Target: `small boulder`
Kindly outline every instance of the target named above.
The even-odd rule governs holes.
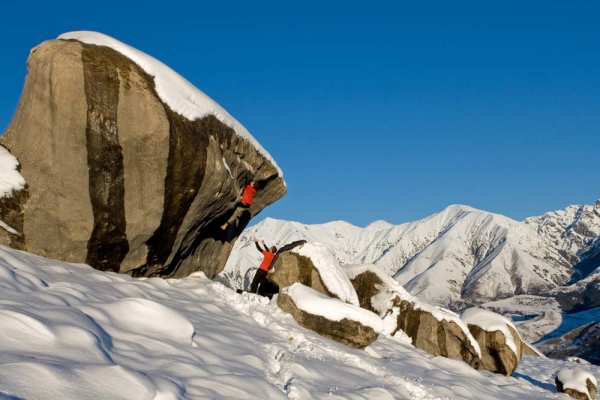
[[[495,373],[499,373],[509,376],[515,371],[521,359],[523,352],[522,342],[518,333],[515,327],[510,320],[500,315],[490,311],[474,307],[469,309],[465,310],[461,316],[462,320],[467,324],[469,330],[480,346],[482,357],[482,363],[480,369],[484,369]]]
[[[333,254],[325,245],[318,243],[305,243],[289,251],[279,252],[272,268],[268,275],[268,279],[280,288],[284,288],[296,283],[300,283],[330,297],[334,297],[344,302],[358,306],[359,302],[357,294],[348,277]]]
[[[531,344],[521,340],[521,344],[523,351],[523,355],[527,355],[537,357],[545,357],[544,354],[539,351],[536,347]]]
[[[327,296],[298,282],[291,286],[284,288],[278,296],[278,306],[284,311],[290,313],[298,324],[323,336],[354,348],[362,349],[374,342],[383,328],[383,321],[375,314],[369,311]]]
[[[406,291],[400,284],[387,275],[378,267],[373,264],[348,266],[344,268],[352,283],[359,297],[360,306],[377,314],[384,319],[384,333],[393,336],[400,330],[405,332],[411,339],[414,346],[427,352],[434,356],[440,356],[462,360],[475,369],[479,368],[480,360],[479,346],[467,328],[458,315],[447,310],[436,308],[420,302]]]
[[[559,393],[565,393],[573,398],[583,400],[595,400],[597,395],[597,380],[592,374],[585,370],[580,368],[576,368],[570,369],[566,368],[557,372],[555,379],[556,386]]]

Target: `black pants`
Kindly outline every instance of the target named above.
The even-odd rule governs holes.
[[[258,293],[259,284],[260,285],[262,285],[268,282],[267,275],[268,273],[269,272],[263,269],[258,269],[255,275],[251,285],[250,292],[253,293]]]

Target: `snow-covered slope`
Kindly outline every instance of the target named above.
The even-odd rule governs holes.
[[[513,378],[472,369],[461,361],[431,356],[406,343],[382,336],[364,351],[352,349],[302,328],[272,302],[252,294],[239,295],[220,284],[201,277],[182,279],[133,279],[128,276],[98,271],[87,266],[49,260],[0,246],[0,398],[59,399],[195,399],[202,398],[321,399],[514,399],[564,398],[555,391],[553,373],[574,364],[570,362],[525,356]],[[600,367],[583,365],[584,369],[598,378]]]
[[[418,221],[395,226],[380,220],[364,228],[360,228],[343,221],[338,221],[320,225],[307,225],[295,222],[267,219],[246,231],[238,240],[226,267],[224,276],[240,288],[245,270],[258,264],[261,255],[252,247],[251,237],[256,236],[278,246],[299,239],[324,243],[333,251],[341,264],[374,263],[392,275],[413,294],[424,300],[446,306],[459,307],[464,303],[477,303],[509,297],[518,294],[533,294],[567,283],[573,272],[573,264],[579,261],[579,253],[593,245],[593,239],[600,234],[600,201],[593,206],[572,206],[564,210],[519,222],[503,216],[460,205],[451,206],[439,213]]]

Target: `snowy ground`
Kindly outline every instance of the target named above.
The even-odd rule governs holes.
[[[403,342],[381,337],[364,351],[351,349],[302,328],[267,299],[250,294],[239,295],[220,284],[199,278],[177,280],[143,279],[96,271],[87,266],[49,260],[0,246],[0,379],[0,398],[54,399],[118,399],[239,398],[418,399],[507,399],[569,398],[555,393],[553,374],[564,367],[579,366],[600,377],[600,367],[526,356],[512,378],[473,370],[462,362],[428,355]]]

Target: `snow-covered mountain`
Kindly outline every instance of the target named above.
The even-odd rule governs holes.
[[[362,229],[346,222],[339,221],[318,225],[308,225],[295,222],[267,219],[246,231],[237,242],[222,277],[238,287],[243,285],[243,277],[247,270],[258,265],[261,255],[255,249],[251,239],[255,237],[278,246],[300,239],[324,243],[333,251],[341,264],[373,263],[381,267],[401,283],[413,294],[426,301],[453,308],[460,308],[465,303],[480,303],[521,294],[535,294],[569,283],[574,271],[573,266],[585,260],[586,255],[595,255],[600,243],[600,200],[593,205],[569,207],[521,222],[499,215],[460,205],[453,205],[438,213],[419,221],[395,225],[380,220]]]

